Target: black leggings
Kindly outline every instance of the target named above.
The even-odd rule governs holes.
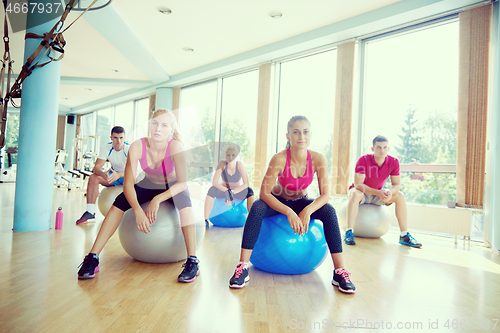
[[[253,189],[249,187],[241,191],[233,194],[234,198],[244,201],[246,199],[254,195]],[[226,196],[226,192],[220,190],[214,186],[212,186],[209,190],[207,194],[209,196],[213,198],[225,198]]]
[[[157,195],[161,194],[167,190],[177,182],[175,182],[168,184],[158,184],[154,183],[146,177],[141,181],[134,185],[138,202],[140,204],[151,200]],[[166,200],[174,204],[177,209],[180,210],[186,207],[192,207],[189,190],[187,189]],[[122,192],[114,201],[113,205],[123,211],[126,211],[131,208],[131,207],[126,198],[124,193]]]
[[[244,228],[242,243],[242,249],[253,249],[260,232],[262,221],[264,218],[276,215],[280,213],[271,208],[263,201],[259,199],[254,202],[247,218]],[[327,203],[311,215],[311,219],[316,219],[322,221],[327,244],[331,253],[342,253],[342,241],[335,210],[331,204]],[[295,200],[287,200],[279,196],[274,195],[279,201],[292,209],[297,215],[314,200],[307,197],[308,196]]]

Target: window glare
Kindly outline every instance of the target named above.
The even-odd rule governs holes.
[[[382,40],[367,42],[365,57],[366,65],[365,80],[364,113],[363,153],[369,153],[372,144],[371,140],[378,135],[387,136],[391,149],[391,155],[398,157],[404,164],[414,161],[422,163],[455,164],[456,156],[456,127],[458,96],[458,21],[439,26]],[[409,140],[410,127],[414,131]]]
[[[326,155],[331,154],[331,144],[333,132],[333,125],[335,102],[335,90],[337,50],[329,51],[290,61],[281,64],[281,71],[279,105],[278,140],[278,151],[285,149],[286,143],[287,124],[290,118],[296,115],[305,115],[311,123],[311,131],[312,135],[310,149],[320,152]]]
[[[250,183],[253,184],[253,173],[255,150],[257,114],[258,82],[259,72],[256,70],[223,79],[222,115],[221,118],[221,142],[234,143],[240,147],[240,155],[239,159],[245,163]],[[221,145],[219,153],[220,159],[224,159],[225,153],[226,145]]]

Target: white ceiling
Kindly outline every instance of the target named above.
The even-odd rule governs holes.
[[[64,34],[66,42],[65,56],[61,63],[60,105],[78,110],[85,108],[85,113],[101,100],[117,94],[125,95],[124,91],[130,89],[131,95],[138,86],[152,86],[169,80],[171,76],[184,77],[201,66],[215,67],[226,59],[294,37],[370,12],[377,18],[379,8],[398,3],[408,8],[399,12],[418,11],[422,6],[420,0],[315,0],[308,1],[288,0],[260,0],[246,1],[224,0],[209,1],[199,0],[149,0],[133,1],[113,0],[111,5],[98,11],[88,12]],[[17,75],[23,63],[25,30],[11,35],[11,56],[15,60],[14,69]],[[478,0],[426,0],[428,7],[454,2],[454,6]],[[268,14],[273,10],[280,10],[284,15],[279,19],[272,19]],[[159,6],[170,8],[173,12],[167,16],[155,10]],[[67,19],[65,26],[74,20],[81,12],[72,11]],[[194,52],[183,52],[184,47],[194,48]]]
[[[243,1],[227,0],[205,1],[170,1],[142,0],[140,6],[131,6],[129,2],[117,1],[111,3],[116,11],[141,40],[149,51],[160,63],[169,74],[173,75],[269,44],[309,31],[400,1],[401,0],[319,0],[309,1],[287,0],[263,0]],[[160,5],[165,6],[173,11],[168,15],[159,13],[155,8]],[[273,10],[279,10],[284,15],[278,19],[272,19],[268,14]],[[183,47],[191,47],[196,51],[189,53],[183,51]]]

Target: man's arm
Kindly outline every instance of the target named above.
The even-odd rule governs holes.
[[[401,187],[401,179],[400,175],[396,175],[398,176],[391,176],[391,183],[392,185],[390,189],[390,192],[394,195],[399,192],[399,191]]]
[[[105,179],[108,177],[107,172],[102,171],[102,168],[106,162],[107,161],[99,158],[98,157],[95,163],[93,171],[94,173],[95,174]]]
[[[365,174],[355,173],[354,178],[354,184],[356,189],[364,193],[369,194],[376,195],[380,197],[385,196],[384,191],[375,189],[368,186],[364,184],[364,179],[365,181],[366,176]]]

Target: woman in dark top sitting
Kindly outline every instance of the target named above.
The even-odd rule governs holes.
[[[226,198],[226,205],[231,205],[235,198],[243,201],[243,200],[247,199],[247,207],[249,212],[254,200],[254,193],[252,189],[249,185],[249,181],[247,172],[244,163],[238,163],[237,158],[239,154],[239,146],[231,144],[226,150],[226,160],[220,161],[214,174],[212,182],[213,186],[209,190],[205,202],[205,207],[204,211],[206,226],[208,229],[209,225],[209,219],[210,213],[213,207],[215,198]],[[218,181],[222,178],[222,182]]]

